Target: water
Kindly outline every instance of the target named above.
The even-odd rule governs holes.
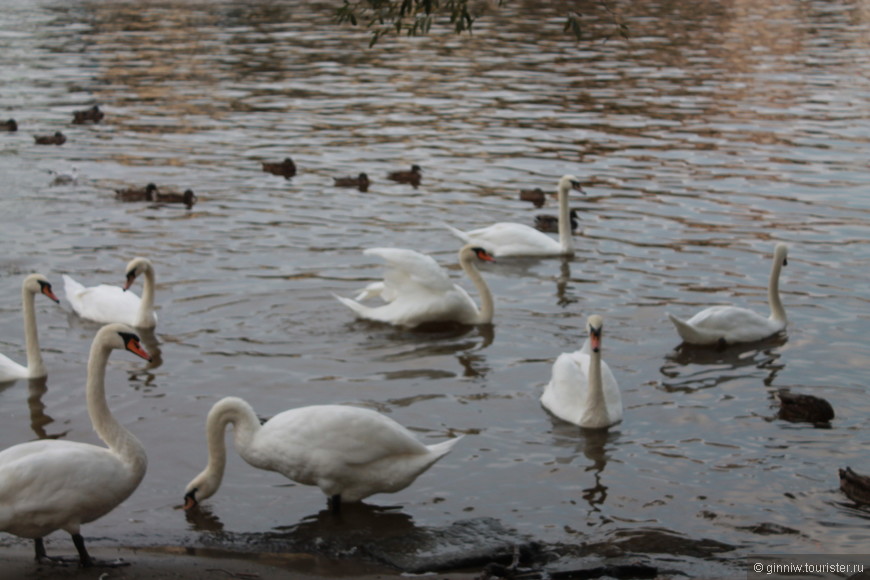
[[[84,283],[122,283],[127,260],[144,254],[156,262],[161,364],[153,369],[116,352],[109,369],[110,406],[149,449],[149,472],[137,492],[114,512],[84,529],[87,537],[115,537],[130,545],[194,544],[210,532],[178,511],[185,484],[205,466],[204,418],[211,405],[225,394],[242,396],[264,415],[305,404],[348,403],[376,408],[413,429],[426,443],[468,434],[450,455],[401,494],[373,497],[371,503],[399,505],[416,526],[440,526],[468,517],[491,516],[524,534],[562,545],[611,543],[658,533],[734,546],[720,557],[735,564],[748,552],[864,552],[868,515],[838,492],[837,469],[849,464],[861,471],[869,442],[866,387],[868,318],[870,89],[869,6],[861,2],[712,4],[635,2],[621,7],[632,39],[609,38],[606,16],[590,8],[589,41],[576,44],[561,35],[560,10],[515,5],[479,23],[474,35],[387,39],[370,51],[366,32],[333,25],[329,3],[119,2],[7,2],[0,18],[0,118],[16,117],[20,131],[0,136],[2,255],[0,259],[0,351],[24,362],[19,283],[32,270],[47,274],[60,294],[62,272]],[[440,223],[466,229],[506,219],[531,224],[538,210],[517,198],[520,187],[551,190],[565,172],[580,175],[588,195],[574,198],[582,227],[574,260],[506,260],[482,268],[497,302],[494,328],[418,333],[355,321],[330,293],[349,296],[381,274],[380,265],[360,253],[369,246],[407,247],[431,254],[471,290],[455,263],[456,244]],[[38,296],[37,313],[48,383],[0,386],[3,446],[49,435],[96,443],[83,401],[85,357],[96,327]],[[550,418],[537,401],[556,355],[579,347],[587,314],[605,316],[604,354],[622,388],[626,420],[605,434],[584,433]],[[791,246],[781,285],[790,323],[786,338],[720,352],[682,350],[664,311],[688,316],[705,305],[735,302],[764,312],[771,251],[778,240]],[[208,502],[216,528],[245,535],[292,527],[326,507],[321,492],[251,468],[232,455],[222,490]],[[829,431],[773,420],[772,393],[784,386],[826,397],[838,415]],[[192,210],[115,202],[113,187],[149,182],[196,190],[200,202]],[[261,172],[259,162],[293,157],[300,173],[289,181]],[[424,168],[421,188],[391,183],[385,175],[416,163]],[[331,187],[332,178],[364,172],[373,180],[368,193]],[[71,125],[72,112],[99,103],[107,115],[99,126]],[[59,130],[69,137],[62,147],[34,146],[32,136]],[[77,183],[54,186],[50,173],[75,167]]]

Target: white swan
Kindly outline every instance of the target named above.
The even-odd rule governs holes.
[[[568,196],[571,189],[583,192],[579,181],[574,175],[565,175],[560,180],[558,186],[558,196],[559,206],[558,227],[559,237],[558,241],[532,227],[522,224],[510,222],[500,222],[484,228],[464,232],[450,226],[445,225],[452,233],[466,244],[470,243],[480,246],[495,257],[522,256],[572,256],[574,252]]]
[[[128,263],[126,271],[126,282],[124,288],[103,284],[92,287],[85,287],[67,275],[63,275],[65,294],[75,312],[81,317],[101,323],[120,322],[138,328],[154,328],[158,320],[154,310],[154,283],[155,277],[152,263],[148,258],[136,257]],[[128,290],[139,275],[144,275],[142,299]]]
[[[39,345],[34,302],[35,294],[40,293],[59,303],[58,299],[53,292],[51,285],[42,274],[32,274],[24,278],[22,285],[22,311],[24,319],[24,331],[26,348],[27,366],[22,366],[0,353],[0,382],[3,382],[27,378],[40,378],[46,376],[47,372],[43,362]]]
[[[106,515],[134,492],[145,474],[147,461],[143,445],[112,416],[105,399],[105,373],[109,355],[113,349],[125,349],[145,359],[151,358],[140,346],[138,338],[130,327],[122,324],[110,324],[99,330],[92,344],[89,356],[86,391],[88,410],[94,430],[109,447],[52,439],[27,442],[0,451],[0,531],[35,540],[36,558],[41,561],[47,559],[42,537],[60,528],[72,535],[82,567],[98,564],[88,555],[79,527]]]
[[[446,272],[429,256],[408,249],[376,248],[364,250],[365,255],[379,256],[387,261],[387,270],[383,282],[376,282],[368,286],[353,300],[335,295],[337,299],[350,308],[361,318],[407,327],[413,327],[430,322],[455,322],[474,325],[491,323],[494,312],[493,300],[490,290],[475,266],[474,259],[493,261],[493,257],[481,248],[466,244],[458,253],[460,265],[477,289],[480,296],[480,310],[464,289],[451,281]],[[377,307],[369,307],[357,301],[378,296],[387,303]]]
[[[333,511],[338,512],[342,502],[358,502],[374,494],[398,492],[408,486],[421,474],[452,449],[462,436],[427,447],[404,427],[390,418],[371,410],[341,405],[324,405],[303,407],[282,412],[262,425],[250,405],[240,398],[226,397],[215,404],[208,415],[206,425],[209,457],[207,467],[188,484],[185,493],[185,510],[213,495],[221,486],[226,460],[225,430],[228,424],[233,424],[235,447],[240,456],[253,467],[277,472],[298,483],[318,486],[328,498]]]
[[[773,262],[768,285],[768,300],[771,311],[770,317],[766,317],[748,309],[734,306],[714,306],[703,310],[685,321],[669,313],[668,315],[684,342],[703,345],[716,344],[726,344],[758,341],[783,331],[787,325],[787,318],[779,293],[779,279],[782,267],[787,265],[788,247],[780,242],[775,248]]]
[[[598,315],[591,315],[587,321],[588,338],[579,351],[559,355],[552,368],[552,376],[540,399],[543,406],[558,418],[585,428],[605,428],[620,422],[623,416],[623,408],[619,386],[608,365],[601,360],[601,346],[603,319]]]

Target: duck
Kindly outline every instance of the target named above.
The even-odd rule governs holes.
[[[356,177],[346,177],[334,178],[334,186],[339,187],[351,187],[356,188],[362,192],[366,192],[370,184],[369,178],[366,173],[362,172]]]
[[[156,185],[153,183],[149,183],[143,187],[130,187],[115,190],[115,196],[117,200],[128,202],[148,201],[150,202],[154,200],[158,190]]]
[[[206,468],[187,485],[184,495],[184,509],[189,510],[216,493],[222,482],[226,461],[225,431],[228,425],[233,425],[235,447],[240,456],[253,467],[276,472],[297,483],[319,487],[326,496],[332,513],[339,513],[343,503],[356,503],[378,493],[394,493],[406,488],[454,447],[462,436],[431,445],[424,445],[406,428],[389,417],[369,409],[343,405],[319,405],[299,407],[279,413],[262,424],[252,407],[240,397],[225,397],[213,405],[207,417],[208,462]]]
[[[620,389],[616,380],[608,365],[601,358],[601,348],[603,329],[603,318],[599,315],[592,315],[587,318],[586,326],[588,337],[581,349],[575,352],[561,354],[553,364],[551,379],[546,386],[540,399],[542,406],[559,419],[587,429],[601,429],[610,427],[622,421],[623,415],[623,407]]]
[[[164,191],[158,189],[154,193],[155,197],[154,201],[161,203],[179,203],[184,204],[187,209],[191,209],[198,199],[192,189],[186,189],[183,193],[171,191],[164,192]]]
[[[100,329],[93,340],[87,364],[86,396],[89,416],[94,429],[107,447],[57,439],[36,440],[15,445],[0,452],[0,530],[24,538],[33,539],[36,558],[39,562],[63,562],[63,558],[50,558],[46,553],[43,538],[54,531],[63,530],[70,534],[78,553],[78,561],[82,567],[124,565],[116,562],[100,562],[89,555],[80,531],[82,525],[94,521],[111,512],[137,489],[146,472],[147,458],[144,447],[138,439],[116,420],[107,404],[105,393],[105,375],[109,356],[113,350],[126,350],[146,360],[150,358],[131,327],[120,324],[111,324]]]
[[[296,175],[297,170],[294,161],[288,157],[280,162],[262,162],[262,171],[285,177],[286,180]]]
[[[818,427],[830,427],[830,423],[835,417],[834,409],[827,400],[813,395],[792,393],[788,388],[779,388],[776,395],[780,405],[777,417],[781,419],[792,422],[806,422],[811,423]]]
[[[42,294],[54,302],[59,303],[50,283],[44,275],[36,273],[28,275],[23,279],[21,288],[27,365],[23,366],[0,353],[0,383],[15,380],[41,378],[48,375],[41,354],[38,337],[35,309],[35,294]]]
[[[861,504],[870,504],[870,476],[860,475],[847,466],[845,469],[839,469],[840,488],[847,497],[856,503]]]
[[[39,145],[61,145],[66,142],[66,138],[64,134],[60,131],[56,131],[53,135],[34,136],[35,143]]]
[[[409,171],[402,170],[390,172],[387,177],[391,180],[400,183],[410,184],[415,188],[420,185],[422,178],[422,170],[420,166],[414,163]]]
[[[768,286],[768,302],[771,312],[768,317],[748,309],[731,305],[708,307],[687,320],[681,319],[670,313],[666,313],[685,343],[700,345],[718,345],[722,347],[731,344],[753,342],[765,339],[784,331],[787,325],[787,317],[779,294],[779,280],[782,268],[787,265],[788,247],[783,243],[777,243],[774,250],[773,261]]]
[[[112,322],[121,322],[137,328],[151,329],[156,326],[157,318],[154,308],[155,273],[152,262],[146,257],[135,257],[127,264],[125,286],[121,287],[103,284],[91,287],[86,287],[67,275],[63,275],[65,295],[76,314],[83,318],[104,324]],[[144,277],[142,298],[128,290],[139,276]]]
[[[490,226],[465,232],[446,224],[447,229],[464,243],[473,243],[483,248],[495,258],[528,256],[535,257],[562,256],[574,256],[574,249],[572,235],[570,228],[568,199],[569,191],[574,190],[584,193],[579,180],[572,174],[562,176],[558,184],[559,214],[558,223],[559,239],[558,241],[530,226],[512,222],[500,222]]]
[[[546,200],[545,192],[540,188],[533,189],[522,189],[519,193],[519,199],[522,201],[527,201],[532,203],[539,208],[543,206]]]
[[[100,110],[98,105],[95,105],[87,109],[72,112],[74,116],[73,120],[73,124],[97,123],[104,118],[104,113]]]
[[[535,215],[535,228],[540,231],[549,233],[558,232],[558,216],[543,214]],[[575,233],[579,225],[578,217],[578,213],[575,209],[571,209],[569,215],[571,227],[571,232]]]
[[[18,130],[18,125],[15,119],[9,119],[0,123],[0,131],[14,132]]]
[[[384,280],[370,284],[354,299],[333,295],[349,308],[360,318],[410,328],[429,323],[456,323],[470,325],[480,325],[491,324],[495,312],[491,291],[475,265],[476,260],[494,262],[493,257],[482,248],[467,244],[458,251],[458,259],[461,267],[477,289],[480,296],[480,308],[463,288],[453,282],[442,267],[431,257],[409,249],[389,248],[371,248],[364,251],[364,255],[381,257],[387,264]],[[380,306],[372,307],[361,304],[360,301],[378,297],[386,303]]]

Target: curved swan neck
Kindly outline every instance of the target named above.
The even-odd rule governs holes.
[[[22,307],[24,322],[24,330],[26,347],[27,367],[30,378],[39,378],[45,376],[47,373],[41,354],[39,345],[35,309],[35,294],[23,286],[22,289]]]
[[[100,340],[95,340],[91,348],[88,363],[86,394],[89,415],[94,429],[100,437],[121,459],[130,464],[134,475],[140,478],[144,476],[147,460],[144,448],[137,438],[119,423],[112,414],[107,403],[105,393],[105,375],[107,364],[112,348]]]
[[[570,220],[569,199],[570,183],[560,183],[558,193],[559,210],[558,225],[559,242],[564,251],[565,255],[574,255],[573,236]]]
[[[143,293],[137,316],[137,327],[149,327],[153,326],[154,292],[155,277],[153,268],[149,267],[144,269]]]
[[[463,250],[460,253],[460,265],[475,286],[480,296],[480,307],[479,311],[478,324],[491,324],[494,314],[494,305],[491,291],[488,285],[473,262],[474,258],[473,252],[467,252]]]
[[[244,458],[252,442],[255,435],[260,428],[260,423],[252,408],[244,400],[234,397],[226,397],[214,405],[208,416],[206,426],[208,449],[208,465],[200,476],[209,482],[209,489],[203,491],[199,499],[204,499],[217,491],[222,481],[226,463],[226,450],[225,433],[228,425],[232,424],[234,428],[234,440],[237,451]]]
[[[785,323],[787,322],[785,310],[781,301],[779,290],[779,281],[784,259],[780,253],[776,251],[771,271],[768,287],[768,300],[771,311],[770,318],[775,321]]]

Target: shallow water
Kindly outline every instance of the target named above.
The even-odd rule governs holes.
[[[656,531],[735,546],[722,557],[793,551],[859,553],[866,549],[868,512],[856,508],[838,491],[837,468],[864,466],[867,446],[868,288],[870,96],[869,7],[863,2],[625,3],[632,39],[609,38],[605,15],[591,12],[587,43],[562,38],[560,11],[516,6],[480,22],[473,35],[388,39],[369,51],[367,33],[332,24],[329,3],[45,2],[9,2],[0,16],[0,118],[16,117],[20,131],[0,136],[0,217],[5,251],[0,258],[0,351],[23,363],[19,282],[32,270],[47,274],[61,296],[63,272],[86,284],[122,283],[126,262],[139,254],[156,262],[160,365],[150,368],[117,352],[109,368],[110,406],[149,449],[149,472],[137,492],[112,514],[86,527],[86,537],[116,536],[128,544],[193,543],[216,530],[254,534],[294,526],[325,507],[323,495],[230,458],[223,488],[208,504],[215,520],[189,523],[178,509],[185,485],[205,464],[204,418],[211,404],[226,394],[244,397],[263,415],[310,403],[370,405],[411,428],[428,443],[467,433],[451,454],[402,493],[372,498],[371,504],[398,505],[415,526],[440,526],[468,517],[492,516],[520,532],[557,544],[596,544]],[[351,295],[382,272],[361,250],[374,246],[408,247],[431,254],[471,291],[454,262],[458,246],[440,222],[466,229],[506,219],[530,224],[538,211],[556,212],[553,199],[541,211],[518,199],[519,188],[552,189],[565,172],[580,175],[588,195],[573,198],[582,223],[573,260],[505,260],[482,268],[497,300],[494,327],[418,333],[356,321],[330,294]],[[37,315],[49,380],[0,385],[0,442],[5,446],[47,435],[95,443],[83,400],[85,357],[96,326],[38,296]],[[626,420],[603,434],[581,432],[548,416],[537,401],[556,355],[579,347],[587,314],[606,317],[604,353],[622,388]],[[704,305],[734,302],[764,311],[771,251],[778,240],[791,245],[781,287],[790,322],[786,338],[720,352],[681,349],[665,312],[688,316]],[[772,420],[772,392],[784,386],[826,397],[838,413],[832,430]],[[116,202],[112,188],[149,182],[196,190],[200,201],[192,210]],[[300,173],[290,181],[260,171],[260,161],[294,158]],[[385,175],[416,163],[424,169],[420,188],[388,182]],[[367,193],[332,187],[332,178],[364,172],[374,181]],[[98,126],[71,125],[72,112],[99,103],[107,115]],[[61,147],[34,146],[32,135],[59,130],[69,138]],[[78,172],[74,184],[53,185],[49,170]]]

